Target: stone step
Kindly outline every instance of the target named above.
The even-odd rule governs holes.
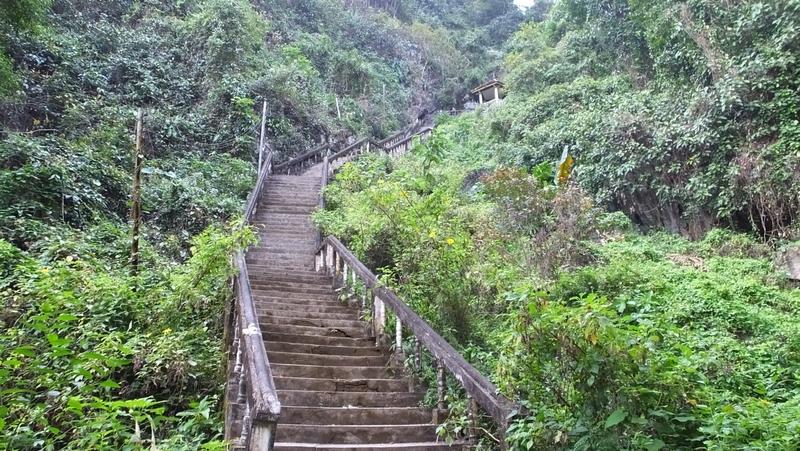
[[[262,192],[269,193],[282,193],[287,195],[288,197],[294,194],[311,195],[315,193],[319,193],[321,190],[321,185],[318,180],[316,183],[301,182],[297,183],[289,183],[273,181],[274,182],[268,184]]]
[[[315,321],[328,319],[335,320],[341,320],[360,321],[359,315],[355,312],[334,313],[328,312],[310,312],[304,309],[257,309],[259,317],[274,317],[279,319],[283,317],[310,319]]]
[[[269,261],[276,261],[301,258],[309,259],[313,260],[315,256],[311,247],[302,251],[284,252],[265,251],[257,248],[247,250],[246,254],[247,258],[251,260],[261,259]]]
[[[288,175],[274,174],[270,175],[268,181],[272,182],[272,181],[280,183],[281,182],[297,182],[314,181],[318,184],[320,180],[320,176]]]
[[[308,192],[304,190],[292,193],[290,189],[271,189],[264,193],[259,201],[259,206],[286,205],[307,206],[314,207],[318,206],[320,198],[320,191]]]
[[[304,242],[292,242],[296,235],[297,231],[293,229],[292,230],[282,231],[264,231],[259,233],[259,242],[261,247],[284,246],[295,244],[305,247],[310,245],[314,248],[311,254],[316,254],[318,246],[317,238],[318,236],[317,230],[305,232],[308,240]]]
[[[314,265],[313,258],[309,258],[307,262],[299,261],[282,261],[259,259],[251,259],[246,257],[246,263],[249,265],[254,264],[289,270],[308,270],[313,269]]]
[[[260,200],[260,202],[269,201],[275,201],[291,203],[296,202],[311,201],[315,202],[319,200],[320,196],[320,191],[300,190],[296,190],[293,192],[290,187],[282,186],[275,186],[264,191]]]
[[[340,306],[348,308],[348,306],[340,302],[335,295],[307,295],[301,298],[297,298],[290,296],[285,296],[282,292],[265,294],[260,290],[258,294],[254,293],[253,296],[254,301],[260,302],[273,303],[292,306],[299,309],[303,306],[318,307],[329,307]]]
[[[277,220],[252,222],[257,225],[260,232],[281,234],[285,235],[287,239],[313,239],[317,230],[316,225],[309,219],[299,218],[295,220],[289,220],[283,219]]]
[[[261,211],[258,215],[253,218],[253,222],[259,224],[264,231],[277,230],[283,229],[288,230],[294,230],[297,232],[303,232],[304,234],[297,233],[297,238],[309,238],[308,231],[315,230],[316,226],[313,222],[310,214],[296,215],[290,218],[279,218],[274,216],[278,213],[272,212],[267,212]],[[293,227],[296,229],[289,229]]]
[[[296,196],[290,197],[273,193],[261,198],[258,204],[258,210],[275,211],[280,211],[281,208],[288,207],[297,207],[306,209],[306,211],[312,212],[319,207],[319,196],[309,197],[300,197]],[[274,208],[278,210],[271,210]]]
[[[277,430],[276,441],[283,442],[289,441],[294,442],[314,442],[330,444],[398,443],[407,442],[431,441],[436,439],[436,426],[432,424],[375,425],[318,425],[310,426],[299,424],[280,424]]]
[[[271,175],[267,181],[267,187],[284,186],[321,186],[320,177],[312,177],[288,175],[283,175],[278,174],[274,175]]]
[[[310,206],[303,206],[287,205],[272,204],[263,208],[268,212],[267,215],[277,213],[301,213],[309,215],[317,209],[318,205]],[[261,210],[262,206],[258,208]]]
[[[295,219],[279,219],[259,220],[259,218],[255,218],[254,222],[260,225],[260,230],[266,232],[293,232],[295,238],[312,238],[317,230],[315,225],[310,218],[303,218],[299,217]]]
[[[279,301],[262,301],[256,300],[255,303],[257,311],[260,315],[265,315],[273,313],[277,315],[285,314],[289,316],[296,314],[310,314],[323,316],[328,314],[339,315],[349,315],[354,314],[352,309],[343,305],[341,307],[338,305],[297,305],[282,303]]]
[[[294,250],[301,249],[309,255],[315,254],[318,247],[318,244],[316,238],[303,241],[291,241],[284,239],[274,237],[269,235],[269,233],[265,233],[261,238],[259,244],[248,249],[260,251],[270,251],[274,250],[279,251]]]
[[[319,272],[313,269],[296,271],[280,270],[269,267],[261,267],[258,265],[254,264],[252,265],[248,265],[248,270],[251,274],[257,272],[266,276],[273,276],[285,279],[289,281],[293,281],[299,278],[305,279],[310,278],[331,280],[331,278],[321,271]]]
[[[258,298],[254,300],[258,312],[266,316],[270,314],[274,316],[304,317],[306,312],[319,314],[330,313],[351,314],[358,313],[348,306],[337,301],[328,301],[324,300],[310,301],[305,300],[297,302],[293,299],[267,298]]]
[[[354,366],[330,366],[287,364],[278,364],[270,362],[274,377],[298,377],[302,378],[315,377],[330,379],[380,379],[393,378],[392,371],[384,367]],[[274,343],[270,343],[270,349],[273,347]]]
[[[281,413],[281,424],[330,425],[378,425],[421,424],[432,423],[432,412],[425,409],[414,407],[395,407],[391,408],[381,407],[320,407],[298,406],[282,406]]]
[[[317,234],[317,228],[313,224],[305,223],[291,223],[283,222],[266,225],[259,229],[262,241],[267,239],[274,240],[288,240],[299,239],[316,240]]]
[[[267,209],[268,210],[259,209],[259,214],[263,215],[264,219],[268,219],[270,221],[278,221],[282,220],[286,221],[293,220],[306,220],[311,221],[311,215],[306,213],[289,213],[271,212]]]
[[[249,253],[245,255],[245,260],[248,265],[253,264],[276,265],[282,264],[285,265],[295,265],[299,264],[305,268],[311,269],[315,260],[313,256],[309,255],[272,254],[268,257],[258,255],[254,255],[254,253]]]
[[[278,241],[298,239],[316,240],[318,234],[318,230],[314,225],[306,223],[293,223],[283,222],[281,223],[275,223],[267,225],[260,229],[260,237],[263,241],[267,240]]]
[[[305,305],[312,306],[341,306],[348,307],[347,305],[339,301],[338,294],[334,292],[329,292],[328,294],[318,293],[295,293],[282,288],[277,289],[268,287],[256,286],[251,287],[253,299],[256,301],[265,302],[272,302],[282,304],[292,304],[296,306],[301,306]]]
[[[301,253],[286,253],[268,252],[249,251],[246,255],[246,259],[253,261],[259,260],[279,262],[284,261],[293,261],[297,260],[308,261],[315,261],[310,249],[308,251]]]
[[[288,277],[292,278],[293,281],[295,277],[329,277],[323,271],[318,272],[313,268],[298,270],[285,270],[279,269],[269,266],[263,266],[256,263],[248,264],[248,268],[249,272],[258,272],[267,275],[274,275]]]
[[[276,442],[274,446],[274,451],[381,451],[426,451],[457,450],[468,449],[459,444],[454,444],[450,445],[443,441],[432,441],[428,442],[393,443],[371,444],[328,444],[306,443]]]
[[[408,391],[408,382],[397,379],[334,379],[312,378],[273,377],[277,390],[296,390],[319,391],[350,392],[395,392]]]
[[[281,262],[253,261],[249,261],[245,260],[248,266],[255,265],[266,267],[266,268],[275,270],[298,271],[313,271],[314,267],[313,263],[288,264],[285,262]]]
[[[275,211],[261,209],[258,212],[253,219],[254,222],[260,224],[267,230],[272,226],[277,226],[289,224],[294,225],[302,225],[313,228],[314,226],[313,219],[310,212],[294,213],[283,213]]]
[[[283,184],[276,184],[262,191],[262,200],[271,198],[280,200],[293,201],[303,199],[319,199],[321,188],[316,190],[310,189],[314,186],[304,186],[299,189],[295,186]],[[315,185],[318,187],[321,185]]]
[[[271,281],[265,281],[263,282],[259,279],[251,279],[251,288],[253,291],[266,292],[271,292],[276,293],[285,298],[294,298],[294,296],[288,296],[289,294],[321,296],[333,296],[337,294],[329,287],[321,286],[317,285],[315,286],[299,285],[295,286],[291,285],[281,284]]]
[[[266,283],[270,283],[280,287],[297,285],[299,287],[305,287],[309,288],[314,287],[326,287],[333,290],[333,281],[331,278],[316,276],[310,273],[305,276],[283,276],[273,273],[268,273],[266,274],[258,268],[256,268],[257,272],[254,274],[259,274],[258,279]],[[248,268],[248,273],[252,275],[254,273],[249,265]]]
[[[299,186],[306,187],[321,186],[320,179],[319,177],[313,178],[309,177],[291,176],[287,176],[292,178],[278,179],[271,176],[268,181],[266,187],[270,188],[290,186],[294,187]]]
[[[259,322],[266,326],[271,324],[280,325],[291,325],[315,327],[344,329],[349,328],[356,328],[363,327],[365,323],[359,320],[352,320],[328,318],[316,318],[306,317],[306,318],[291,316],[263,315],[259,315]]]
[[[252,219],[252,223],[258,224],[260,230],[268,231],[273,229],[290,226],[302,227],[306,229],[315,229],[316,225],[314,223],[310,213],[288,215],[281,215],[280,213],[267,210],[260,210]],[[310,236],[297,234],[297,238],[307,238]]]
[[[289,255],[300,255],[311,258],[316,257],[318,246],[315,241],[312,243],[295,244],[279,242],[279,241],[272,238],[268,239],[272,241],[262,240],[262,244],[251,249],[257,252],[272,252]]]
[[[320,355],[343,356],[374,356],[383,357],[383,350],[374,346],[345,346],[327,345],[306,343],[282,342],[272,341],[268,343],[270,352],[277,352],[298,353]]]
[[[335,346],[374,346],[374,339],[367,337],[322,336],[290,333],[285,333],[274,331],[264,331],[263,337],[267,343],[274,341],[278,341],[309,344]]]
[[[267,353],[271,363],[297,364],[323,366],[377,366],[386,365],[388,358],[386,355],[337,355],[315,354],[296,352],[286,352],[274,351],[267,345]]]
[[[332,278],[319,275],[312,274],[307,274],[307,276],[315,276],[314,280],[306,280],[302,279],[298,280],[297,276],[292,277],[288,276],[284,276],[282,279],[278,278],[271,278],[267,275],[262,279],[278,286],[295,286],[308,288],[317,287],[324,287],[332,289],[333,285],[332,282],[333,282]],[[250,266],[248,266],[248,271],[250,274]]]
[[[278,219],[272,218],[268,220],[261,220],[255,219],[256,223],[260,225],[260,230],[267,232],[294,232],[294,236],[299,239],[302,238],[308,239],[313,237],[312,232],[316,232],[316,225],[312,222],[310,218],[299,217],[295,219]]]
[[[318,391],[296,390],[278,390],[278,397],[282,405],[332,407],[347,406],[374,407],[390,407],[419,406],[423,399],[423,393],[407,393],[407,386],[404,390],[396,392],[363,392],[341,391]]]
[[[260,298],[295,299],[297,303],[302,300],[319,301],[338,300],[338,294],[331,288],[319,287],[321,288],[313,288],[300,286],[296,287],[282,286],[278,285],[266,287],[259,285],[259,288],[253,287],[253,296]]]
[[[326,337],[366,338],[368,338],[366,331],[362,328],[332,328],[312,327],[293,325],[261,324],[260,327],[263,332],[281,333],[286,334],[288,333],[302,335],[312,335]]]

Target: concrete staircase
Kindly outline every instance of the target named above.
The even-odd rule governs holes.
[[[309,215],[319,205],[320,175],[314,172],[301,176],[270,176],[254,222],[260,231],[260,244],[246,253],[253,296],[282,409],[275,446],[275,450],[366,450],[370,449],[425,450],[452,448],[437,438],[431,410],[419,407],[423,394],[409,391],[409,380],[395,374],[388,364],[390,356],[385,350],[375,346],[357,312],[338,301],[331,278],[314,272],[314,257],[317,233]]]

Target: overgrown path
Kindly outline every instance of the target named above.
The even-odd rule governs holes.
[[[240,271],[237,281],[237,299],[232,312],[231,354],[226,409],[226,437],[240,449],[267,450],[348,449],[380,449],[425,450],[465,447],[476,440],[479,405],[500,427],[501,436],[514,407],[423,320],[389,290],[334,236],[321,240],[310,216],[322,204],[321,191],[336,168],[364,153],[379,151],[398,156],[408,150],[415,136],[428,137],[430,129],[396,135],[380,142],[365,138],[333,154],[326,148],[317,148],[273,169],[269,154],[247,208],[246,218],[259,230],[259,244],[236,258]],[[444,391],[447,371],[466,389],[471,424],[458,441],[451,445],[437,438],[437,425],[447,414]],[[423,407],[425,362],[436,368],[437,408]],[[414,336],[414,355],[405,355],[410,336]]]

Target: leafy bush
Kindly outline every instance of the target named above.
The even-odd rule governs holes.
[[[233,270],[227,260],[231,252],[253,242],[251,230],[229,231],[211,227],[194,239],[193,255],[185,265],[174,267],[161,259],[136,279],[132,279],[123,264],[112,270],[99,254],[84,259],[80,252],[57,256],[44,263],[22,258],[12,272],[12,283],[3,284],[3,330],[0,336],[0,385],[6,388],[0,395],[0,443],[15,449],[50,447],[69,449],[120,448],[167,440],[197,444],[219,438],[219,423],[210,420],[212,409],[218,412],[223,360],[218,348],[222,332],[222,310],[230,293],[227,282]],[[191,402],[205,404],[204,422],[179,426]],[[62,246],[78,250],[82,246]],[[87,237],[101,240],[102,235]]]
[[[600,203],[626,212],[633,220],[647,226],[664,227],[697,239],[716,224],[727,224],[775,237],[786,237],[800,207],[797,194],[798,155],[794,119],[797,110],[796,71],[783,63],[796,60],[797,1],[774,4],[755,2],[720,6],[714,2],[562,1],[556,2],[546,21],[528,23],[510,40],[506,63],[510,92],[505,104],[492,114],[492,145],[500,149],[500,163],[531,166],[553,160],[566,148],[578,159],[577,180]]]

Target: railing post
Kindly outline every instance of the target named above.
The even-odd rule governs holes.
[[[446,410],[445,409],[445,385],[446,381],[445,370],[443,365],[441,361],[437,361],[437,408],[442,411]]]
[[[422,371],[421,370],[421,343],[419,339],[420,338],[415,337],[415,347],[414,362],[415,370],[418,372]]]
[[[266,422],[258,421],[258,422],[253,423],[248,451],[271,451],[274,444],[277,426],[276,422],[270,421]]]
[[[446,378],[444,364],[439,360],[437,360],[437,408],[435,411],[433,421],[438,424],[444,421],[446,417],[445,408],[446,408],[445,401],[445,396]]]
[[[333,248],[329,243],[326,247],[326,272],[328,275],[332,275],[333,265]]]
[[[467,440],[469,444],[473,446],[477,444],[477,407],[476,402],[471,395],[467,394],[467,403],[468,427],[467,431],[468,435]]]
[[[240,397],[241,383],[240,378],[243,368],[241,361],[240,319],[234,308],[232,315],[234,315],[232,332],[233,336],[229,351],[229,362],[228,385],[226,389],[226,407],[225,430],[225,438],[228,440],[233,440],[241,436],[241,419],[240,414],[241,410]]]
[[[415,341],[413,363],[414,368],[409,377],[409,392],[412,393],[414,392],[416,380],[420,377],[421,373],[421,343],[418,337],[415,337]]]
[[[251,407],[248,400],[245,404],[245,412],[242,421],[242,426],[241,443],[245,443],[246,449],[250,449],[250,440],[251,436],[250,432],[252,425],[251,411]]]
[[[374,329],[376,344],[376,346],[380,346],[382,336],[384,332],[386,321],[385,309],[385,305],[379,297],[373,293],[374,297],[374,305],[373,309],[374,321]]]
[[[365,289],[363,294],[361,298],[361,317],[364,318],[366,314],[367,297],[368,297],[369,292],[369,288],[365,285]]]
[[[403,353],[402,346],[402,323],[399,317],[395,316],[395,343],[396,353]]]

